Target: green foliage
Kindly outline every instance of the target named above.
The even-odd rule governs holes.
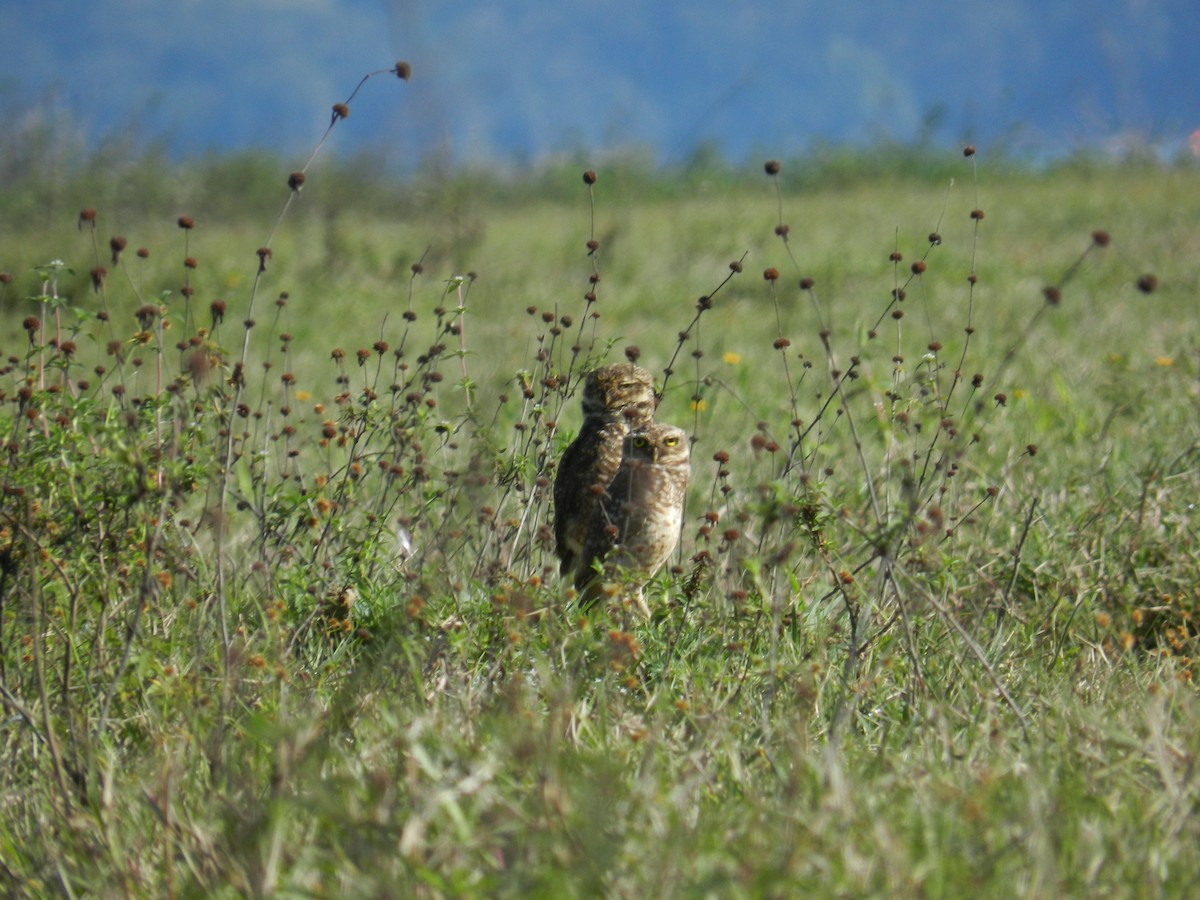
[[[1200,750],[1200,709],[1191,675],[1196,651],[1199,337],[1194,323],[1196,174],[1188,168],[987,177],[962,157],[922,170],[911,156],[884,172],[830,152],[772,177],[734,173],[700,157],[676,177],[635,166],[605,170],[590,190],[573,167],[530,192],[501,177],[429,173],[429,184],[371,198],[370,175],[314,176],[290,204],[304,211],[264,244],[258,191],[288,191],[268,159],[207,160],[229,201],[249,201],[248,217],[121,219],[108,240],[106,207],[81,190],[79,229],[10,218],[0,297],[4,463],[0,501],[0,883],[9,893],[442,895],[1183,894],[1200,873],[1192,761]],[[659,375],[661,419],[687,426],[694,440],[691,490],[679,555],[648,589],[654,620],[633,626],[619,607],[582,614],[556,573],[549,492],[558,455],[578,424],[578,387],[589,368],[624,351]]]

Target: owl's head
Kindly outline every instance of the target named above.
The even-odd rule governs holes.
[[[690,447],[686,432],[681,428],[663,423],[653,423],[628,434],[624,439],[623,455],[626,460],[641,460],[658,464],[685,464],[689,461]]]
[[[637,428],[650,422],[657,407],[658,401],[650,374],[644,369],[631,363],[619,363],[598,368],[589,373],[585,381],[582,404],[585,419],[608,421],[623,421],[631,428]]]

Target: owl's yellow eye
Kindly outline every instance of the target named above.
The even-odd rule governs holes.
[[[677,446],[678,442],[678,438],[673,437],[664,439],[665,445],[669,447]]]

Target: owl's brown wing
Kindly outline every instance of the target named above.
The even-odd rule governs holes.
[[[582,436],[578,436],[564,452],[559,462],[554,485],[553,497],[554,501],[554,520],[555,550],[560,562],[560,574],[566,574],[572,567],[579,548],[576,542],[571,539],[571,517],[570,510],[575,504],[574,498],[578,496],[579,467],[581,460],[585,455]]]
[[[620,467],[622,442],[625,429],[621,423],[609,423],[595,428],[585,427],[563,454],[557,470],[553,493],[555,506],[554,525],[556,554],[560,560],[560,574],[566,576],[575,568],[581,554],[592,517],[600,498]]]
[[[592,512],[581,552],[580,563],[576,571],[575,588],[584,593],[585,605],[594,599],[585,589],[597,579],[597,562],[603,562],[622,541],[631,523],[631,505],[628,499],[636,488],[635,481],[639,467],[627,460],[619,469],[606,491],[599,499]]]

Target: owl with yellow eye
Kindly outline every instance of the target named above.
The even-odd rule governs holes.
[[[558,466],[553,492],[555,513],[554,526],[556,549],[562,576],[573,580],[580,570],[584,542],[599,502],[620,468],[625,436],[650,424],[658,402],[650,372],[630,362],[602,366],[589,373],[584,381],[582,401],[583,423],[575,439],[564,452]]]
[[[620,467],[593,511],[583,546],[581,563],[574,582],[586,606],[605,596],[619,596],[635,611],[647,619],[651,613],[641,590],[674,551],[680,534],[686,489],[690,472],[689,443],[685,431],[669,424],[651,423],[631,432],[624,437]]]

